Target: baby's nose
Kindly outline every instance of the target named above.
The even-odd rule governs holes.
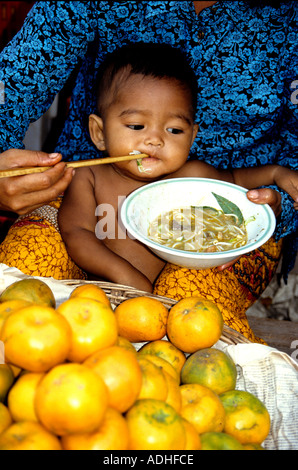
[[[146,136],[144,141],[145,145],[150,146],[156,146],[160,147],[163,146],[164,143],[161,132],[157,131],[153,131],[147,134],[149,135]]]

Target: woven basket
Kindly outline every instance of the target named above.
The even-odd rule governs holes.
[[[101,281],[68,280],[61,280],[60,282],[65,285],[75,287],[86,284],[93,284],[97,285],[104,290],[111,303],[114,308],[125,300],[141,296],[146,296],[160,300],[169,310],[177,301],[169,298],[155,295],[127,286]],[[241,343],[248,344],[252,342],[249,340],[240,333],[236,331],[224,324],[223,332],[220,338],[220,340],[229,345],[235,345]]]

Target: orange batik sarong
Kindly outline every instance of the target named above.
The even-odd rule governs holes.
[[[29,214],[24,216],[20,216],[10,229],[4,241],[0,246],[0,262],[12,267],[16,267],[24,273],[33,276],[52,277],[59,280],[68,279],[86,279],[86,275],[74,262],[68,254],[60,234],[57,221],[57,215],[62,199],[61,197],[47,205],[37,209]]]
[[[159,276],[154,287],[154,294],[171,298],[177,300],[191,296],[199,296],[214,301],[220,309],[226,324],[252,341],[263,343],[263,341],[255,336],[249,325],[246,315],[246,311],[260,296],[271,280],[277,268],[281,254],[282,245],[281,241],[276,243],[272,237],[268,242],[258,249],[240,258],[232,267],[221,272],[215,268],[203,270],[194,270],[180,267],[175,265],[167,264]],[[68,279],[87,279],[87,275],[77,266],[68,254],[60,234],[57,221],[57,215],[62,199],[61,197],[51,203],[36,210],[28,215],[19,217],[10,229],[6,238],[0,246],[0,262],[12,267],[16,267],[24,273],[33,276],[52,277],[59,280]]]

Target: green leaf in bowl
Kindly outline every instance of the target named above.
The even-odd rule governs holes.
[[[221,208],[225,214],[234,214],[237,218],[238,220],[237,225],[239,225],[239,226],[243,223],[244,219],[241,211],[237,205],[222,196],[218,195],[217,194],[212,192],[213,195],[216,199]]]

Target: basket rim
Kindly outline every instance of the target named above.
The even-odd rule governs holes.
[[[60,283],[74,288],[86,284],[95,284],[102,288],[111,302],[115,301],[119,303],[130,298],[141,296],[146,296],[160,300],[169,309],[179,301],[168,297],[161,296],[134,288],[130,286],[103,281],[87,280],[65,279],[67,280],[59,280]],[[254,344],[241,333],[233,329],[224,323],[223,330],[220,340],[230,345],[245,343],[246,344]]]

